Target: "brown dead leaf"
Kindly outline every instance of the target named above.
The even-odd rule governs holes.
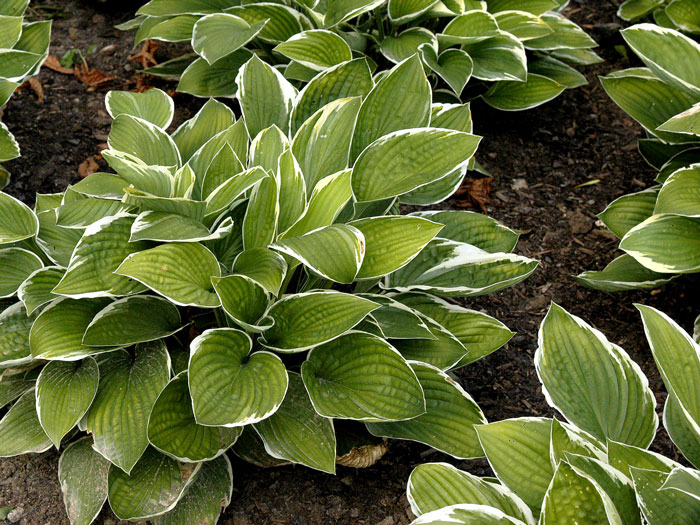
[[[81,82],[93,90],[118,78],[116,76],[108,75],[101,71],[93,68],[89,68],[83,63],[80,67],[76,66],[74,74]]]
[[[90,175],[97,172],[99,169],[99,165],[96,159],[96,156],[91,156],[81,163],[78,168],[78,174],[81,178],[85,178]]]
[[[129,61],[138,61],[141,65],[143,69],[146,69],[157,65],[158,63],[154,57],[155,51],[161,47],[154,41],[150,40],[146,40],[139,52],[133,55],[128,58]]]
[[[462,207],[475,207],[481,210],[482,213],[487,213],[486,204],[491,202],[489,197],[493,180],[491,177],[483,177],[481,178],[469,178],[465,180],[460,188],[454,195],[457,199],[456,204]]]
[[[60,63],[59,59],[55,56],[49,55],[42,66],[47,67],[47,68],[60,73],[73,75],[75,70],[63,67]]]
[[[27,81],[29,85],[36,95],[40,103],[42,103],[44,99],[44,92],[43,87],[41,83],[37,77],[30,77]]]

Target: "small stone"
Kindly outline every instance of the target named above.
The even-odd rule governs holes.
[[[511,186],[512,189],[517,191],[519,190],[523,190],[528,188],[528,184],[526,180],[527,179],[520,178],[515,178],[517,179],[513,179]]]
[[[24,514],[24,509],[21,507],[16,507],[8,513],[7,518],[7,520],[11,523],[18,523]]]
[[[111,44],[102,48],[99,52],[101,55],[106,56],[113,54],[116,51],[117,47],[115,44]]]

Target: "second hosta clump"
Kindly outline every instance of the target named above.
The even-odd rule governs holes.
[[[71,523],[91,523],[107,498],[118,518],[173,523],[213,522],[231,497],[232,475],[224,452],[231,447],[239,456],[265,466],[288,461],[333,473],[337,458],[354,447],[390,437],[420,441],[460,458],[482,455],[473,425],[486,421],[475,401],[446,374],[501,347],[513,333],[489,315],[455,305],[447,298],[477,296],[521,282],[535,269],[537,262],[511,253],[518,235],[481,214],[430,210],[400,216],[398,203],[427,204],[441,201],[457,190],[480,140],[471,133],[469,105],[432,104],[431,91],[417,55],[375,80],[364,59],[347,62],[313,79],[300,94],[274,69],[253,57],[240,71],[237,82],[242,118],[212,99],[170,136],[165,131],[173,117],[172,99],[157,89],[141,94],[111,92],[106,105],[114,120],[104,157],[116,173],[95,173],[60,194],[38,195],[35,211],[6,194],[0,194],[0,255],[4,270],[0,291],[11,303],[0,315],[1,405],[13,403],[0,423],[0,457],[64,446],[58,471]]]

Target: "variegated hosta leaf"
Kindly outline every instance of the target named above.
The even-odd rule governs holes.
[[[608,443],[608,463],[630,479],[632,479],[632,474],[631,469],[636,468],[653,470],[667,474],[669,473],[680,464],[660,454],[636,447],[612,441]]]
[[[219,306],[220,302],[213,289],[210,277],[220,277],[221,269],[215,255],[201,244],[195,243],[170,243],[133,254],[127,257],[115,271],[116,274],[126,276],[136,280],[178,305],[211,308]]]
[[[354,327],[368,314],[381,305],[358,296],[335,291],[319,291],[285,296],[271,307],[266,316],[274,321],[273,326],[265,331],[261,344],[281,352],[299,352],[332,340],[343,334]]]
[[[40,224],[39,232],[37,235],[37,244],[46,255],[55,263],[63,267],[68,267],[73,252],[83,233],[80,229],[73,229],[62,227],[57,225],[57,221],[56,210],[52,209],[38,213],[37,217]]]
[[[51,446],[51,441],[42,428],[36,411],[35,390],[33,389],[24,393],[9,410],[0,421],[0,457],[6,457],[29,453],[39,453],[48,450]]]
[[[381,137],[396,131],[427,126],[430,118],[431,91],[419,57],[416,53],[395,67],[376,84],[364,100],[358,116],[350,157],[352,165],[365,148]]]
[[[323,277],[339,283],[349,284],[354,281],[363,263],[365,252],[365,239],[361,231],[353,226],[344,224],[334,224],[310,232],[298,237],[287,237],[271,245],[272,248],[292,257],[305,265]]]
[[[459,504],[450,506],[424,514],[417,519],[413,521],[411,525],[447,525],[453,523],[458,523],[462,525],[524,525],[524,522],[514,518],[491,506],[470,504]]]
[[[318,415],[310,401],[301,378],[297,373],[289,373],[289,386],[284,400],[276,412],[266,419],[253,426],[262,439],[267,453],[276,458],[284,459],[329,473],[335,473],[336,441],[332,419]]]
[[[362,219],[348,223],[361,231],[365,239],[365,255],[357,279],[374,278],[386,275],[400,268],[412,260],[442,229],[442,225],[422,218],[402,216],[386,216]]]
[[[92,437],[85,437],[67,446],[61,455],[58,464],[58,476],[62,491],[64,504],[71,525],[90,525],[96,518],[107,499],[108,491],[108,475],[110,463],[92,448]]]
[[[39,228],[39,223],[33,211],[23,203],[10,195],[0,192],[0,244],[5,244],[12,243],[35,236]]]
[[[538,265],[537,261],[519,255],[499,253],[491,254],[469,244],[438,238],[429,243],[416,258],[407,265],[387,277],[386,287],[402,291],[426,291],[442,296],[477,296],[492,292],[519,283],[530,275]]]
[[[420,316],[410,308],[399,302],[385,295],[370,294],[366,294],[362,296],[383,306],[373,311],[371,315],[381,329],[381,333],[388,339],[435,339],[429,328]]]
[[[647,523],[651,525],[660,525],[668,523],[694,523],[700,520],[700,502],[694,497],[682,492],[674,490],[661,490],[668,477],[668,473],[632,467],[630,469],[640,509]]]
[[[444,28],[442,33],[438,34],[438,38],[444,45],[461,44],[471,44],[486,40],[499,34],[497,21],[492,15],[484,10],[478,10],[474,9],[467,12],[460,16],[453,18]]]
[[[108,476],[108,496],[110,506],[118,518],[134,521],[141,521],[158,516],[173,509],[181,499],[187,487],[195,481],[201,467],[202,463],[181,463],[148,447],[129,475],[112,464]]]
[[[268,172],[276,172],[278,167],[278,160],[284,151],[289,149],[290,145],[290,141],[287,137],[275,124],[261,131],[258,135],[254,137],[250,145],[249,152],[249,160],[248,164],[251,166],[259,166]]]
[[[271,326],[262,318],[268,308],[269,298],[266,291],[259,283],[248,277],[241,275],[230,275],[222,278],[213,277],[212,282],[215,290],[221,302],[221,306],[228,316],[237,324],[247,330],[255,332],[263,331]]]
[[[599,332],[577,317],[570,314],[556,304],[552,305],[540,328],[539,345],[535,358],[535,363],[547,402],[562,413],[568,420],[602,441],[612,440],[646,448],[654,438],[658,422],[655,410],[656,403],[646,378],[637,364],[619,347],[611,343]]]
[[[240,70],[236,79],[238,90],[237,97],[240,102],[249,136],[254,137],[262,130],[274,125],[287,134],[289,127],[289,117],[293,101],[297,95],[296,89],[275,69],[260,60],[257,56],[253,56]]]
[[[99,220],[88,227],[76,247],[65,275],[51,292],[76,299],[113,295],[124,295],[143,290],[142,286],[125,277],[114,273],[128,255],[145,249],[148,245],[143,242],[130,242],[129,239],[134,217],[127,215],[115,215]]]
[[[697,468],[700,463],[700,432],[697,425],[683,408],[675,396],[671,394],[668,397],[664,406],[663,419],[663,425],[673,442],[687,460]]]
[[[419,49],[424,62],[433,72],[443,79],[454,93],[459,96],[471,77],[473,70],[473,62],[469,55],[463,50],[451,48],[444,51],[438,55],[433,47],[429,44],[422,44]]]
[[[280,193],[279,197],[280,207],[280,211],[278,221],[278,231],[283,232],[289,228],[305,211],[307,203],[307,189],[305,179],[297,160],[294,156],[291,150],[287,149],[278,157],[276,171],[280,181]]]
[[[29,363],[32,359],[29,337],[31,328],[37,316],[36,312],[28,315],[22,303],[18,302],[4,309],[0,314],[0,369],[13,366],[20,366],[24,364]]]
[[[27,391],[34,387],[36,382],[37,381],[20,376],[16,378],[7,377],[0,381],[0,408],[3,408],[14,401]]]
[[[14,295],[23,282],[34,272],[43,266],[42,259],[32,252],[22,248],[13,247],[9,248],[0,249],[0,267],[2,270],[0,273],[0,298],[10,297]]]
[[[222,510],[230,504],[233,486],[233,477],[231,463],[225,455],[203,464],[194,481],[187,488],[174,509],[165,514],[159,516],[152,520],[155,525],[177,525],[188,523],[215,524]]]
[[[427,44],[437,49],[437,37],[429,30],[422,27],[409,28],[395,36],[388,35],[382,40],[380,48],[381,53],[389,60],[398,64],[416,53],[421,45]]]
[[[217,134],[227,129],[235,123],[235,117],[231,109],[222,103],[210,98],[202,107],[193,118],[186,121],[177,128],[172,137],[180,152],[183,163],[188,161],[200,147]]]
[[[664,274],[655,272],[643,266],[634,258],[627,253],[611,261],[602,271],[590,271],[584,272],[575,277],[578,282],[590,288],[608,292],[635,289],[650,289],[657,288],[669,282],[676,276],[669,274]]]
[[[386,0],[338,0],[329,3],[325,14],[324,23],[325,27],[330,28],[350,19],[357,17],[362,14],[371,11],[385,3]]]
[[[309,30],[297,34],[274,48],[275,51],[294,61],[312,69],[320,71],[352,59],[351,49],[343,38],[333,32],[325,30]]]
[[[686,133],[692,135],[700,135],[700,104],[695,104],[692,108],[671,118],[660,126],[659,126],[658,130],[676,133]]]
[[[132,226],[131,231],[130,242],[145,240],[164,242],[201,242],[220,239],[230,234],[233,227],[231,219],[222,221],[214,231],[210,231],[204,224],[189,217],[177,214],[154,211],[146,211],[138,216]]]
[[[700,166],[697,165],[692,168],[678,170],[667,178],[658,194],[658,197],[653,212],[654,214],[673,213],[690,216],[700,216],[700,201]]]
[[[148,165],[153,165],[169,167],[179,167],[181,163],[180,154],[174,142],[162,129],[143,119],[125,114],[121,114],[114,119],[108,140],[109,148],[133,155]]]
[[[273,242],[277,234],[277,225],[279,214],[279,187],[275,176],[269,175],[261,180],[252,191],[242,227],[244,249],[265,248]]]
[[[268,352],[260,351],[250,354],[251,338],[243,332],[228,328],[222,328],[207,331],[193,340],[190,348],[189,375],[189,385],[196,422],[201,425],[240,426],[260,421],[276,412],[285,396],[288,381],[285,366],[277,356]]]
[[[218,60],[212,65],[208,64],[203,58],[198,58],[190,63],[182,73],[177,87],[177,91],[200,97],[231,97],[235,95],[237,90],[236,81],[236,76],[240,69],[253,55],[248,49],[240,49]]]
[[[96,397],[87,415],[86,428],[94,436],[94,448],[117,467],[125,472],[129,473],[148,446],[148,419],[156,400],[169,381],[169,357],[167,351],[161,342],[138,345],[133,354],[122,350],[113,353],[100,364],[100,383]]]
[[[379,337],[364,332],[351,332],[332,341],[313,348],[301,368],[301,375],[315,409],[321,416],[368,421],[388,421],[409,419],[424,414],[426,406],[421,386],[416,375],[403,358],[392,346]]]
[[[486,423],[486,419],[476,403],[454,380],[438,369],[425,363],[411,362],[411,366],[417,376],[425,396],[426,413],[405,421],[369,423],[365,424],[371,433],[378,436],[418,441],[455,457],[464,458],[482,457],[483,453],[475,431],[475,425]]]
[[[605,445],[589,434],[574,425],[553,419],[551,429],[550,458],[553,465],[557,465],[561,460],[566,460],[568,454],[576,454],[605,460]]]
[[[236,440],[241,432],[240,428],[230,428],[200,425],[195,420],[189,391],[187,374],[183,373],[171,380],[161,393],[153,406],[148,423],[148,439],[153,446],[165,454],[183,462],[196,462],[210,460],[224,453]]]
[[[210,194],[214,190],[224,182],[239,173],[244,172],[244,167],[230,144],[225,143],[213,158],[206,171],[201,182],[201,198],[206,199]]]
[[[405,23],[415,19],[419,17],[431,8],[436,3],[432,0],[389,0],[388,5],[388,14],[393,24],[397,25]]]
[[[535,520],[532,512],[520,498],[503,485],[486,482],[481,478],[460,470],[446,463],[429,463],[420,465],[413,470],[408,480],[407,495],[412,511],[418,516],[452,505],[461,504],[483,505],[495,508],[512,517],[528,524],[534,524]]]
[[[60,298],[47,306],[36,319],[29,333],[29,345],[33,357],[50,360],[72,361],[81,359],[88,355],[112,351],[115,347],[92,348],[83,344],[83,335],[96,314],[111,302],[107,298],[87,299],[80,299]]]
[[[621,238],[631,229],[648,218],[654,213],[654,209],[659,192],[658,188],[651,188],[641,192],[629,194],[623,196],[615,200],[607,206],[605,210],[599,214],[599,217],[604,224],[609,229],[617,236]]]
[[[520,111],[534,108],[555,98],[563,92],[566,87],[560,83],[545,76],[533,73],[528,73],[525,81],[500,81],[494,84],[483,96],[484,101],[495,108],[506,111]]]
[[[437,180],[466,165],[473,155],[480,141],[480,137],[456,131],[428,128],[419,128],[408,130],[398,131],[382,137],[375,141],[364,150],[357,160],[353,168],[352,182],[353,192],[358,201],[373,201],[400,195]]]
[[[174,104],[172,98],[161,90],[156,88],[140,93],[135,93],[124,91],[112,91],[108,92],[105,98],[105,105],[108,112],[112,118],[116,118],[118,115],[125,114],[144,119],[149,122],[162,129],[167,129],[172,121],[174,110]]]
[[[122,177],[114,174],[97,172],[90,175],[70,187],[70,191],[75,192],[88,197],[93,197],[99,199],[108,199],[119,200],[123,197],[124,189],[131,183]]]
[[[104,309],[97,313],[86,329],[82,340],[83,344],[90,346],[128,346],[138,343],[152,341],[169,336],[178,331],[182,326],[179,311],[173,304],[162,298],[153,296],[139,295],[124,298],[109,304]]]
[[[525,82],[527,78],[526,56],[522,43],[511,34],[499,31],[497,35],[468,45],[462,46],[472,59],[474,64],[473,76],[481,80],[490,81],[518,81]]]
[[[566,462],[562,461],[558,464],[552,481],[544,500],[540,520],[543,524],[561,525],[580,522],[603,523],[622,525],[623,522],[607,495],[594,481],[579,473]]]
[[[91,356],[80,361],[70,362],[52,361],[43,368],[37,380],[36,391],[36,407],[41,426],[58,450],[62,439],[82,418],[89,408],[96,394],[99,381],[99,372],[97,363]]]
[[[224,211],[241,195],[260,181],[268,177],[268,174],[261,168],[255,167],[231,178],[224,182],[210,193],[205,202],[205,221],[213,221],[220,213]]]
[[[105,219],[118,214],[127,212],[130,208],[130,206],[115,200],[87,197],[70,189],[66,191],[66,195],[76,194],[76,199],[68,201],[67,196],[62,205],[56,208],[57,226],[74,229],[84,229],[101,219]],[[125,187],[124,192],[128,192],[131,190]]]
[[[251,425],[248,429],[244,429],[243,432],[232,448],[233,453],[240,458],[256,466],[264,468],[291,464],[288,460],[280,459],[271,456],[266,452],[264,444],[261,438]]]
[[[661,489],[664,490],[674,490],[691,496],[697,500],[700,500],[700,472],[690,469],[682,467],[676,467],[669,475]]]
[[[238,50],[251,40],[262,30],[266,23],[265,21],[256,23],[251,25],[240,17],[226,13],[216,13],[200,18],[194,25],[192,37],[192,48],[211,65],[220,59]]]
[[[549,457],[551,426],[551,420],[544,418],[520,418],[501,421],[476,427],[477,434],[490,465],[501,482],[513,491],[533,510],[539,510],[554,474],[554,470]]]
[[[131,154],[115,150],[104,150],[103,155],[104,160],[119,174],[120,178],[132,185],[138,190],[160,197],[171,198],[173,191],[172,167],[157,165],[149,165],[141,159]],[[81,205],[75,205],[70,214],[82,219],[80,214],[81,208],[85,207],[85,203]],[[59,217],[59,223],[65,222],[73,218],[69,217]],[[124,191],[126,191],[126,185],[120,191],[119,199],[123,198]],[[74,191],[81,191],[80,187],[70,187]],[[72,223],[77,223],[76,219],[73,219]],[[104,212],[104,217],[110,213]]]
[[[621,241],[620,248],[626,252],[647,268],[657,273],[685,273],[696,272],[700,270],[700,217],[688,217],[672,214],[660,214],[653,216],[631,229]]]
[[[278,295],[283,281],[287,273],[287,264],[283,256],[275,252],[265,248],[255,248],[257,249],[246,250],[240,253],[234,261],[232,269],[233,273],[245,276],[260,284],[267,292],[273,295]]]

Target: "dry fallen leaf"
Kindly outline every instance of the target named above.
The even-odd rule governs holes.
[[[27,82],[37,96],[39,102],[42,103],[44,99],[44,92],[43,87],[41,83],[37,77],[30,77]]]
[[[87,68],[84,63],[81,67],[75,67],[75,75],[80,81],[91,89],[95,89],[118,78],[116,76],[108,75],[101,71],[93,68]]]
[[[47,67],[47,68],[60,73],[73,75],[75,70],[63,67],[60,63],[59,59],[55,56],[49,55],[42,66]]]
[[[493,178],[489,177],[484,177],[480,178],[469,178],[464,181],[461,187],[454,195],[457,199],[456,204],[462,207],[475,207],[480,209],[482,213],[487,213],[486,204],[490,203],[489,193],[490,194]]]
[[[99,165],[97,161],[95,156],[91,156],[81,163],[78,168],[78,174],[81,178],[85,178],[90,175],[97,172],[99,169]]]
[[[144,69],[157,65],[158,63],[154,57],[154,53],[160,46],[155,42],[151,40],[146,40],[142,46],[141,50],[127,59],[130,61],[138,61]]]

